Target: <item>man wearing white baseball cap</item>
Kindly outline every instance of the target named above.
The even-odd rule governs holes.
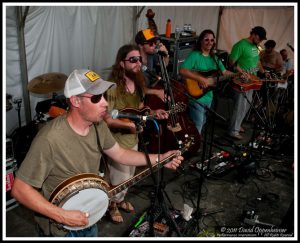
[[[117,162],[128,165],[143,166],[147,165],[145,154],[120,147],[111,134],[103,118],[107,113],[108,104],[103,94],[110,88],[117,86],[113,83],[104,80],[96,73],[88,69],[73,70],[66,81],[64,92],[69,104],[68,112],[57,117],[45,125],[35,137],[25,158],[17,172],[12,191],[12,196],[22,204],[34,211],[39,236],[92,237],[98,237],[97,219],[95,223],[89,224],[95,217],[93,210],[87,211],[86,207],[67,209],[52,202],[51,197],[61,186],[73,179],[86,174],[93,174],[96,178],[99,172],[100,162],[103,152]],[[169,169],[177,169],[184,157],[176,155],[179,151],[174,150],[160,155],[161,160],[171,155],[175,155],[173,160],[165,165]],[[151,163],[155,164],[159,154],[150,154]],[[91,202],[86,202],[87,206]]]

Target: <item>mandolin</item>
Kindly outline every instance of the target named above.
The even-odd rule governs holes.
[[[134,115],[151,117],[152,116],[154,120],[156,116],[152,115],[151,116],[151,111],[150,107],[146,106],[144,108],[138,109],[130,107],[126,108],[120,110],[121,113],[125,114],[127,114],[125,113]],[[173,106],[172,105],[171,109],[166,111],[169,115],[185,111],[186,109],[186,104],[182,102],[178,102]],[[113,133],[114,132],[118,132],[127,133],[129,132],[128,129],[119,129],[121,128],[116,129],[112,128]],[[133,122],[128,118],[117,118],[125,122]],[[145,122],[144,120],[144,126],[145,124],[146,120]]]

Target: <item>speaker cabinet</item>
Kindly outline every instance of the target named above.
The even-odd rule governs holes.
[[[181,65],[189,54],[193,49],[197,42],[198,37],[196,36],[180,36],[180,38],[179,39],[175,39],[175,35],[176,34],[172,33],[170,38],[165,37],[165,35],[160,35],[160,40],[166,47],[169,53],[170,59],[169,64],[167,67],[168,73],[170,73],[171,78],[175,79],[176,80],[180,80],[181,78],[179,72],[180,65]]]
[[[167,67],[168,73],[170,73],[172,78],[176,80],[181,80],[181,75],[180,77],[179,70],[181,65],[185,60],[189,54],[194,48],[196,45],[198,38],[198,36],[180,36],[180,38],[176,40],[174,35],[176,34],[172,33],[170,38],[165,37],[165,35],[160,35],[160,40],[166,47],[169,53],[170,59],[169,64]],[[220,58],[226,69],[228,65],[228,52],[224,50],[221,50],[217,49],[216,51],[216,55]]]

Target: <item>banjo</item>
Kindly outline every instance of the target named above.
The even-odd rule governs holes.
[[[53,204],[66,210],[79,210],[89,214],[89,221],[88,225],[78,227],[57,224],[68,230],[81,230],[89,227],[99,221],[105,213],[108,207],[110,198],[118,193],[142,180],[144,178],[151,174],[150,168],[148,168],[131,178],[116,186],[112,186],[108,183],[102,177],[92,173],[82,173],[67,179],[58,185],[51,194],[49,200]],[[156,164],[152,166],[153,171],[160,169],[164,165],[172,160],[178,154],[173,154]],[[193,138],[188,138],[184,145],[182,146],[180,153],[182,154],[188,150],[193,143]]]

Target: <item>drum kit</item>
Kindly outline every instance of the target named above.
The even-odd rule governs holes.
[[[48,119],[52,119],[66,112],[67,106],[65,97],[57,96],[56,92],[63,90],[67,76],[62,73],[55,72],[51,73],[47,73],[36,77],[29,82],[27,88],[31,92],[37,94],[47,94],[52,93],[52,98],[44,101],[38,102],[36,107],[36,111],[38,115],[38,119],[42,119],[46,117]]]
[[[24,126],[21,126],[21,121],[20,112],[22,100],[21,98],[16,98],[12,99],[12,95],[6,93],[6,112],[12,110],[14,104],[16,105],[16,109],[18,113],[19,123],[19,127],[12,132],[11,136],[13,141],[16,160],[17,160],[18,166],[20,165],[26,155],[28,151],[32,141],[38,132],[46,123],[48,121],[66,112],[68,106],[66,100],[65,96],[58,96],[56,92],[63,90],[67,76],[62,73],[47,73],[36,77],[29,82],[27,88],[31,92],[37,94],[52,94],[52,98],[44,101],[38,102],[35,109],[37,113],[36,119],[35,119]]]

